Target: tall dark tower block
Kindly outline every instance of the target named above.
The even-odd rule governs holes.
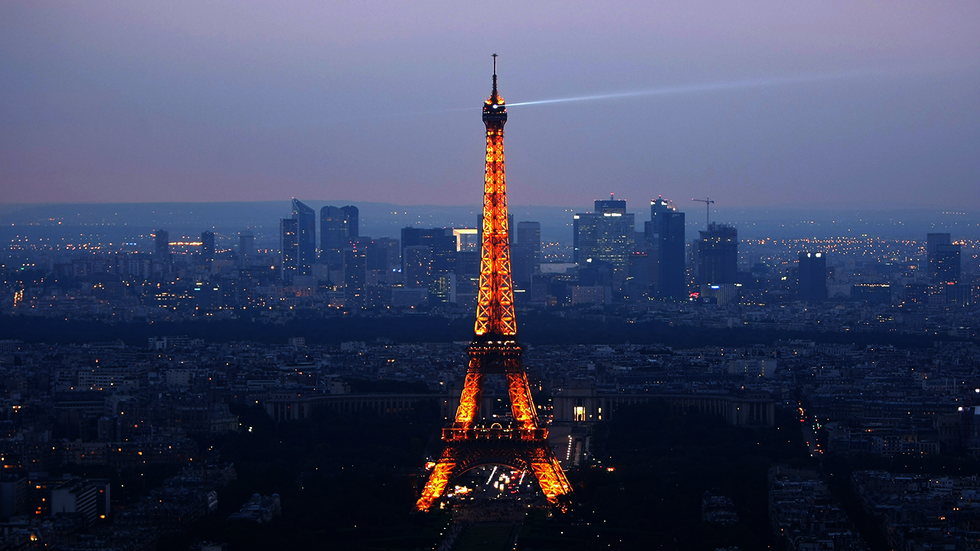
[[[299,274],[299,261],[298,220],[295,218],[283,218],[280,224],[280,243],[281,265],[281,279],[288,284],[292,283],[294,277]]]
[[[213,262],[215,254],[215,236],[214,232],[208,231],[204,231],[201,235],[201,251],[203,263],[210,267]]]
[[[364,306],[365,302],[364,290],[366,277],[367,249],[368,243],[357,240],[353,240],[350,247],[344,249],[344,280],[345,306],[349,308],[360,308]]]
[[[507,116],[504,100],[498,95],[496,71],[494,69],[492,93],[483,106],[483,118],[486,128],[486,160],[480,281],[474,339],[468,349],[469,365],[453,426],[443,429],[444,450],[431,473],[417,505],[418,510],[428,510],[444,493],[449,482],[472,468],[489,464],[500,464],[534,474],[545,496],[554,504],[572,490],[547,441],[547,429],[539,425],[522,360],[523,349],[518,343],[511,273],[509,231],[504,162],[503,129]],[[489,374],[502,374],[506,377],[511,407],[511,419],[496,417],[493,424],[486,423],[480,414],[485,377]]]
[[[828,292],[827,283],[826,255],[820,252],[800,252],[799,257],[799,300],[812,302],[826,300]]]
[[[951,233],[927,233],[927,257],[931,262],[934,256],[937,246],[942,245],[947,245],[951,244]]]
[[[154,254],[153,263],[157,265],[159,270],[165,274],[170,273],[172,266],[172,261],[169,238],[169,232],[165,230],[157,230],[153,233],[154,239]]]
[[[314,210],[293,197],[292,202],[292,218],[297,220],[298,264],[298,275],[312,275],[313,265],[316,261],[316,214]]]
[[[635,250],[635,237],[634,214],[626,212],[626,201],[612,198],[608,200],[595,200],[594,205],[595,211],[590,213],[578,213],[573,216],[573,260],[581,266],[596,261],[609,263],[613,268],[613,285],[619,290],[623,290],[627,278],[630,256]]]
[[[512,251],[512,264],[514,284],[521,289],[529,289],[534,275],[540,272],[541,250],[540,222],[525,221],[517,223],[517,239]]]
[[[249,230],[239,232],[239,265],[242,267],[250,266],[250,264],[254,255],[254,233]]]
[[[404,263],[408,263],[408,250],[413,247],[420,246],[428,246],[430,251],[430,262],[428,267],[429,297],[430,304],[450,302],[452,287],[455,281],[457,248],[456,239],[451,230],[440,228],[425,229],[417,228],[402,228],[401,233],[401,241]],[[409,272],[409,266],[404,266],[403,273],[406,277]]]
[[[950,233],[927,233],[927,255],[930,280],[936,283],[954,283],[959,281],[961,265],[960,254],[960,245],[952,244]]]
[[[728,225],[712,223],[707,226],[707,231],[701,231],[698,246],[698,262],[700,283],[707,285],[714,284],[735,283],[737,276],[737,249],[738,241],[736,228]]]
[[[651,202],[651,220],[645,224],[644,231],[645,242],[648,253],[655,259],[658,293],[658,297],[678,300],[686,298],[687,292],[685,280],[685,214],[678,211],[672,202],[659,197]]]
[[[356,206],[348,205],[340,208],[345,212],[347,218],[348,232],[350,238],[355,238],[359,237],[359,211]]]
[[[339,269],[343,264],[343,250],[350,245],[350,234],[347,213],[341,208],[330,206],[323,206],[320,212],[320,245],[321,251],[320,262],[328,265],[330,269]]]
[[[153,234],[154,238],[155,254],[159,261],[169,262],[170,253],[169,232],[165,230],[156,230]]]
[[[957,283],[960,281],[961,271],[961,246],[958,244],[948,244],[946,245],[937,245],[934,257],[934,277],[936,282],[944,284]]]

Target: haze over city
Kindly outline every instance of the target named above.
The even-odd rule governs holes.
[[[490,52],[498,52],[501,93],[512,109],[507,134],[510,203],[517,205],[584,206],[611,193],[637,207],[659,195],[679,201],[710,195],[720,207],[973,208],[979,207],[977,137],[980,133],[980,35],[976,31],[980,8],[975,2],[911,3],[620,3],[613,7],[584,3],[362,3],[168,2],[164,4],[123,2],[53,3],[7,2],[0,9],[0,126],[0,181],[4,203],[70,203],[260,201],[299,197],[314,200],[380,201],[409,205],[479,205],[484,143],[477,112],[489,86]],[[535,103],[574,97],[581,101]]]
[[[278,549],[496,551],[679,549],[694,551],[903,551],[980,549],[980,158],[980,43],[978,2],[716,2],[595,5],[583,2],[405,3],[110,1],[31,3],[11,0],[0,9],[0,550],[239,551]]]

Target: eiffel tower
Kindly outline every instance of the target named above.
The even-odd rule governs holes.
[[[469,364],[454,423],[442,431],[443,452],[433,468],[416,506],[419,511],[429,510],[444,493],[449,482],[475,467],[486,465],[506,465],[516,470],[533,472],[546,498],[555,505],[572,489],[547,441],[547,428],[539,426],[522,360],[522,348],[518,342],[512,283],[504,160],[503,127],[507,119],[506,106],[497,89],[496,60],[494,53],[493,91],[483,105],[483,120],[486,127],[486,154],[481,269],[474,339],[468,348]],[[479,419],[485,379],[488,374],[501,374],[506,377],[513,419],[507,426],[497,423],[488,426]]]

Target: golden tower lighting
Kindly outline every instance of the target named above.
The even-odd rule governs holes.
[[[497,89],[496,57],[494,53],[493,91],[483,105],[483,120],[486,127],[486,161],[483,216],[481,269],[474,339],[468,348],[469,364],[460,401],[452,426],[442,429],[444,448],[430,475],[416,506],[419,511],[427,511],[442,496],[451,480],[474,468],[485,465],[505,465],[517,470],[533,472],[546,498],[553,504],[572,491],[565,474],[547,443],[547,429],[539,425],[522,360],[523,349],[516,340],[517,331],[512,282],[504,158],[503,128],[507,118],[506,106]],[[498,422],[488,426],[481,422],[480,411],[485,378],[489,374],[502,374],[506,376],[513,420],[505,426]]]

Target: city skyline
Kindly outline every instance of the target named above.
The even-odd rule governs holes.
[[[466,208],[406,208],[355,201],[341,208],[292,198],[287,218],[281,202],[44,205],[18,213],[25,225],[0,219],[0,325],[0,398],[7,412],[0,444],[0,519],[17,528],[0,534],[2,547],[169,549],[378,548],[590,549],[671,546],[695,550],[784,548],[799,551],[831,542],[839,549],[965,548],[975,537],[980,447],[979,240],[961,237],[958,225],[980,229],[965,213],[919,209],[928,229],[911,239],[870,238],[865,228],[910,227],[902,220],[831,219],[849,234],[820,239],[810,226],[804,238],[748,237],[716,211],[704,210],[705,229],[689,242],[687,215],[669,197],[653,199],[642,231],[622,195],[595,200],[590,213],[561,207],[526,209],[516,219],[508,205],[503,131],[509,107],[499,95],[495,62],[491,94],[481,108],[486,140],[483,215]],[[533,209],[574,230],[572,247],[548,240]],[[412,222],[385,238],[368,235],[399,213]],[[279,222],[278,231],[241,222],[263,214]],[[434,219],[451,213],[467,227],[438,227]],[[792,225],[808,221],[774,208]],[[189,240],[177,223],[196,225]]]
[[[509,137],[517,152],[510,160],[514,205],[586,204],[611,192],[637,206],[659,195],[673,198],[684,211],[686,198],[710,196],[722,207],[875,205],[880,208],[918,206],[976,208],[980,199],[972,192],[980,167],[970,143],[980,127],[976,94],[980,40],[972,30],[979,7],[965,2],[940,5],[862,6],[840,3],[801,7],[767,5],[627,6],[614,11],[597,7],[499,6],[508,16],[508,32],[494,33],[480,25],[482,11],[471,5],[392,7],[379,16],[370,7],[295,5],[277,9],[262,3],[204,7],[176,4],[167,7],[104,3],[84,5],[8,5],[2,8],[0,44],[9,54],[0,66],[5,96],[0,172],[5,204],[265,200],[283,197],[343,197],[351,203],[380,199],[403,204],[471,205],[479,198],[457,191],[479,182],[480,140],[471,140],[473,107],[492,50],[501,54],[500,72],[508,76],[508,103],[522,115]],[[421,130],[407,141],[402,129],[407,122]],[[577,102],[531,103],[574,98]]]

